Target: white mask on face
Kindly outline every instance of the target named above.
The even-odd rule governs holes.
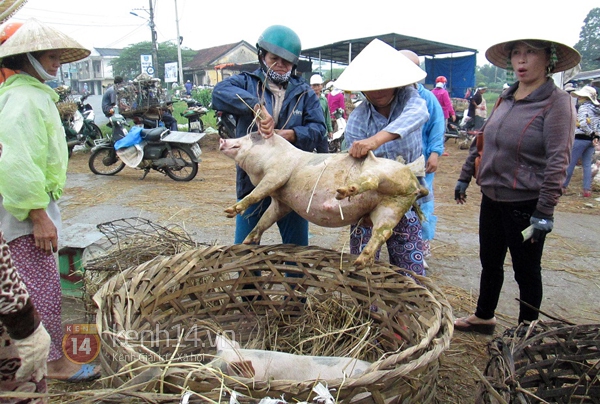
[[[53,76],[49,74],[35,57],[33,57],[31,53],[26,53],[28,59],[31,64],[39,76],[45,81],[52,80],[56,79],[56,76]]]

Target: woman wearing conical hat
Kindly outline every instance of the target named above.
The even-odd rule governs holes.
[[[74,40],[61,32],[34,19],[29,19],[0,47],[0,66],[19,72],[7,78],[0,88],[0,121],[4,123],[0,129],[0,141],[3,145],[3,154],[0,160],[0,227],[7,241],[14,261],[45,327],[51,336],[51,345],[48,360],[48,378],[75,381],[88,380],[99,377],[99,370],[88,364],[80,365],[68,359],[62,349],[63,333],[61,319],[61,290],[59,273],[54,255],[57,251],[61,219],[57,201],[61,197],[65,183],[68,159],[66,139],[60,117],[55,104],[59,96],[44,82],[56,78],[61,65],[87,57],[91,53]]]
[[[553,230],[555,208],[561,195],[574,138],[576,114],[569,94],[555,85],[552,74],[570,69],[579,63],[581,56],[575,49],[555,41],[527,38],[508,40],[492,46],[486,51],[486,58],[494,65],[507,70],[507,76],[517,79],[502,93],[483,130],[483,147],[478,170],[476,170],[478,149],[473,145],[461,171],[455,190],[455,198],[458,204],[466,203],[466,189],[474,176],[482,192],[479,219],[479,254],[482,267],[478,302],[474,313],[455,320],[454,326],[457,331],[493,334],[496,326],[495,313],[505,277],[504,264],[506,256],[510,251],[515,279],[518,285],[520,302],[517,322],[527,324],[538,319],[543,296],[542,271],[541,264],[546,234]],[[522,232],[532,230],[530,237]]]

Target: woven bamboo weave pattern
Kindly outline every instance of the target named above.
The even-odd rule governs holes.
[[[527,326],[522,326],[507,330],[503,336],[494,339],[489,346],[491,358],[485,370],[485,383],[481,383],[477,403],[483,403],[600,403],[600,381],[598,377],[600,373],[600,324],[570,325],[560,322],[551,322],[545,323],[540,321]]]
[[[217,331],[233,335],[243,348],[254,341],[266,323],[264,319],[278,317],[292,319],[302,316],[308,303],[307,298],[337,296],[357,309],[373,330],[372,346],[385,352],[366,372],[357,377],[323,381],[335,394],[339,402],[373,403],[398,402],[433,403],[440,355],[449,346],[453,328],[451,308],[441,291],[427,278],[397,273],[390,264],[378,263],[364,271],[353,270],[354,256],[316,247],[301,247],[286,245],[257,246],[235,245],[195,249],[169,257],[160,257],[112,277],[94,296],[98,309],[97,324],[102,344],[101,361],[113,387],[126,386],[149,375],[153,382],[144,384],[144,389],[174,393],[188,389],[200,397],[217,400],[234,391],[250,399],[266,397],[284,397],[288,400],[308,400],[316,381],[295,382],[283,380],[260,382],[241,377],[224,376],[206,365],[217,351],[212,345]],[[179,359],[193,357],[198,361]]]

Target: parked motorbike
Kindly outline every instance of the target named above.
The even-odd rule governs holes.
[[[128,125],[126,119],[117,110],[110,116],[108,125],[113,129],[109,139],[97,141],[89,159],[88,166],[93,173],[99,175],[115,175],[127,166],[145,171],[140,179],[144,179],[151,170],[155,170],[164,174],[176,181],[190,181],[197,175],[201,152],[198,142],[205,134],[171,131],[164,127],[157,127],[152,129],[134,128],[138,131],[141,142],[116,150],[115,145],[118,141],[127,137],[129,133],[127,129]],[[132,130],[132,135],[136,133]]]
[[[95,139],[102,139],[103,135],[99,127],[94,122],[95,116],[93,108],[90,104],[85,102],[89,94],[74,100],[77,108],[70,117],[63,119],[63,126],[65,131],[69,153],[69,158],[75,146],[82,145],[92,149],[95,145]]]
[[[341,151],[342,145],[344,138],[344,134],[346,125],[346,121],[343,116],[344,114],[344,109],[338,108],[334,113],[335,120],[336,124],[336,131],[332,135],[332,137],[328,139],[329,143],[329,153],[336,153]]]
[[[236,127],[237,125],[235,117],[232,114],[221,111],[216,111],[215,115],[216,115],[217,126],[218,132],[220,137],[224,139],[235,138],[236,136]]]
[[[204,107],[201,103],[196,100],[192,98],[184,99],[187,104],[187,108],[185,111],[181,112],[181,116],[185,117],[188,121],[188,132],[203,133],[204,131],[204,127],[202,119],[201,120],[202,116],[206,115],[208,111],[208,108]]]

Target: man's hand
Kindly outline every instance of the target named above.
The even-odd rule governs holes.
[[[466,203],[466,190],[468,187],[469,183],[462,181],[458,180],[455,189],[455,199],[457,203],[458,204],[462,204]]]
[[[257,115],[258,131],[264,138],[268,138],[274,135],[274,128],[275,126],[273,117],[269,113],[264,105],[257,104],[254,109],[254,110]]]

